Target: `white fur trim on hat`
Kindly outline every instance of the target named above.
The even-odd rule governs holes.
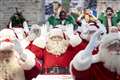
[[[102,41],[101,39],[101,44],[100,48],[106,47],[110,44],[109,43],[117,39],[118,40],[120,40],[120,33],[110,33],[105,35],[104,34]]]
[[[75,34],[72,35],[68,38],[70,38],[69,43],[74,47],[80,44],[82,41],[78,34],[73,35]]]
[[[14,43],[10,42],[8,42],[4,41],[0,43],[0,50],[9,49],[13,49],[14,45]]]
[[[73,58],[72,63],[74,68],[79,71],[83,71],[89,69],[92,63],[92,57],[88,56],[89,57],[84,57],[83,59],[84,53],[85,55],[84,51],[79,51],[81,52],[77,53],[77,55]]]
[[[24,51],[23,49],[23,54],[27,55],[26,56],[26,57],[25,61],[22,61],[21,66],[23,69],[28,70],[29,70],[34,67],[36,63],[35,60],[35,56],[30,50],[26,49]]]
[[[6,39],[8,39],[12,40],[16,39],[16,36],[13,30],[9,29],[2,29],[0,32],[0,41],[2,41]]]
[[[33,41],[33,43],[34,45],[41,48],[45,48],[47,39],[46,40],[46,36],[41,36],[37,38]]]

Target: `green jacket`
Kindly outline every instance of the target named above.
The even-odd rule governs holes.
[[[103,15],[105,14],[103,12],[98,18],[102,24],[103,23],[106,27],[107,25],[107,16]],[[117,26],[117,24],[120,20],[118,16],[117,15],[117,14],[113,16],[112,19],[112,26]]]
[[[73,16],[69,15],[64,21],[63,23],[62,21],[64,20],[62,20],[54,16],[50,16],[48,19],[48,23],[53,26],[55,26],[61,24],[63,25],[72,24],[74,25],[74,28],[76,28],[76,21]]]
[[[53,26],[55,26],[59,24],[59,19],[58,18],[54,16],[50,16],[48,19],[49,24]]]
[[[20,26],[23,27],[23,22],[26,20],[22,17],[19,17],[18,19],[13,15],[10,19],[10,20],[12,23],[12,27]]]

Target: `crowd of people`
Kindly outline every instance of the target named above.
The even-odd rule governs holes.
[[[40,74],[71,74],[74,80],[120,80],[120,66],[119,61],[120,61],[119,57],[120,53],[120,12],[115,13],[111,7],[106,8],[106,9],[105,13],[102,13],[98,18],[93,15],[90,9],[83,9],[80,14],[74,13],[75,12],[67,13],[64,8],[61,4],[57,2],[53,2],[53,8],[54,14],[49,17],[47,22],[46,23],[46,24],[41,25],[33,24],[30,29],[28,28],[27,21],[23,16],[21,12],[19,12],[16,8],[16,12],[10,19],[10,21],[8,25],[8,28],[2,29],[0,32],[0,80],[31,80],[36,77]]]

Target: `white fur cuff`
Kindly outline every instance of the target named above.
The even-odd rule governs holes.
[[[23,54],[27,55],[26,56],[25,62],[24,60],[21,65],[23,68],[23,69],[28,70],[29,70],[35,66],[35,56],[32,52],[27,49],[25,49],[24,51],[23,49]]]
[[[90,57],[83,57],[84,55],[83,51],[81,52],[80,52],[76,55],[72,61],[73,66],[76,70],[81,71],[88,70],[86,69],[90,68],[92,61],[91,62],[92,58]]]
[[[41,48],[45,48],[46,44],[46,40],[47,41],[45,36],[41,36],[37,38],[36,38],[33,43],[34,45],[40,47]]]
[[[69,41],[72,46],[74,47],[80,44],[82,40],[81,39],[78,34],[76,35],[71,35],[70,37],[70,41]]]

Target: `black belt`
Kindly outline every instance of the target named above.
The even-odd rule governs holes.
[[[45,69],[45,73],[50,74],[69,74],[69,68],[68,67],[64,68],[66,67],[51,67],[53,68],[49,68]]]

